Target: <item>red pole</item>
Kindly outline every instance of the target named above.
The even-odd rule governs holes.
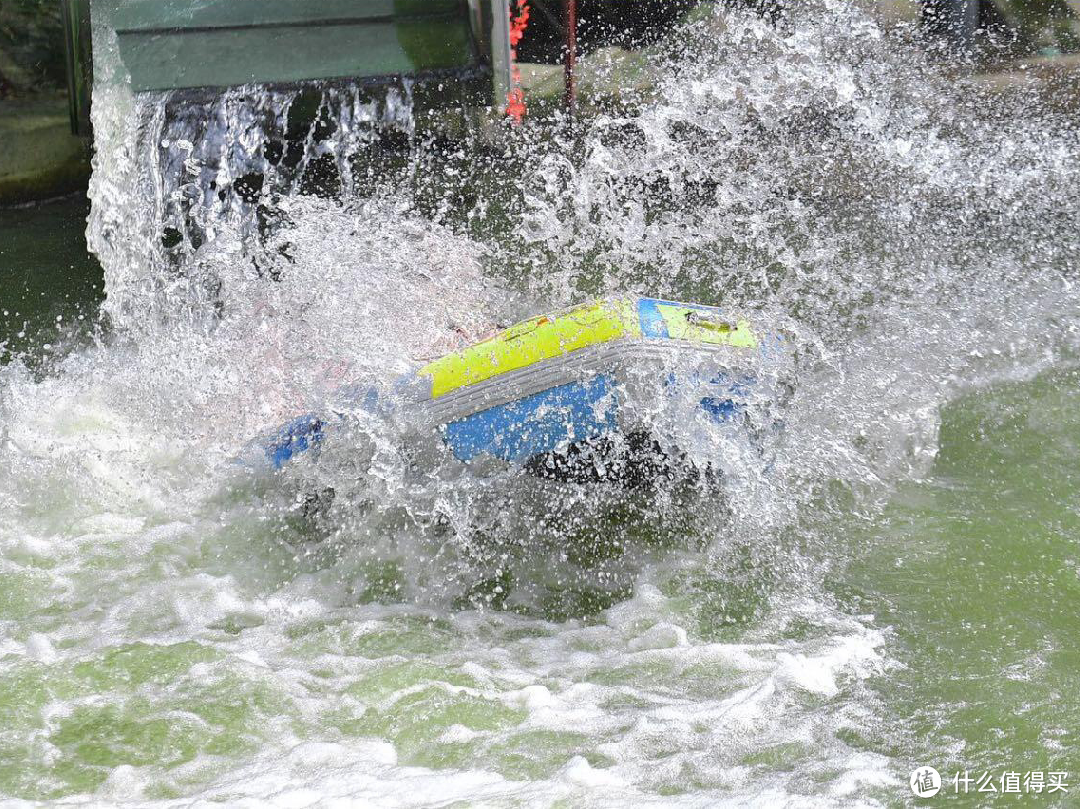
[[[575,71],[577,51],[576,39],[577,19],[577,0],[566,0],[566,49],[564,67],[565,95],[564,101],[567,111],[573,115],[576,105],[576,88]]]

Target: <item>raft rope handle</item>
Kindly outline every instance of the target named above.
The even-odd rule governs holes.
[[[718,316],[706,313],[694,311],[686,312],[686,320],[690,325],[723,332],[730,332],[736,330],[738,327],[730,322],[719,318]]]

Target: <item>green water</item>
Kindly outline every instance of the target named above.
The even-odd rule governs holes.
[[[901,486],[881,520],[868,531],[853,531],[852,567],[837,588],[852,606],[875,614],[875,622],[895,628],[896,658],[905,667],[880,680],[874,688],[898,725],[880,741],[895,744],[915,761],[935,763],[940,771],[1077,771],[1080,767],[1076,730],[1080,707],[1080,657],[1076,646],[1080,571],[1076,459],[1080,450],[1079,375],[1072,369],[1048,372],[1031,382],[995,386],[957,400],[944,410],[939,456],[928,481]],[[1053,796],[1063,805],[1072,805],[1075,797]]]
[[[32,355],[41,360],[88,333],[104,294],[104,284],[100,266],[87,251],[84,234],[90,203],[83,197],[77,196],[42,205],[0,209],[0,363],[8,362],[12,355]]]
[[[223,803],[347,799],[361,805],[615,805],[650,801],[694,805],[909,805],[908,773],[915,765],[935,765],[947,782],[941,796],[956,805],[1011,805],[1016,796],[952,794],[952,773],[1068,772],[1069,792],[1028,794],[1025,805],[1071,806],[1080,787],[1080,659],[1080,566],[1076,460],[1080,454],[1080,373],[1057,367],[1035,378],[974,389],[943,407],[937,456],[924,478],[900,480],[883,508],[867,517],[834,506],[813,518],[817,542],[800,563],[825,571],[807,606],[805,588],[741,586],[735,571],[756,570],[762,559],[720,568],[696,553],[663,550],[616,605],[529,618],[488,611],[423,608],[393,597],[401,572],[345,555],[328,565],[269,539],[259,514],[222,514],[188,476],[197,466],[94,382],[66,381],[61,370],[32,383],[5,376],[13,446],[4,449],[0,536],[0,795],[35,800],[74,796],[152,801],[198,795]],[[40,359],[70,320],[92,319],[102,286],[81,242],[82,202],[0,212],[0,306],[9,311],[0,338]],[[27,450],[33,434],[50,442],[48,449]]]

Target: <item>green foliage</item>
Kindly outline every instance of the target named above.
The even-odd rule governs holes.
[[[58,89],[65,84],[65,61],[60,4],[55,0],[0,0],[0,98],[19,97]]]

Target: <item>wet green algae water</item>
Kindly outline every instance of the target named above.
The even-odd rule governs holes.
[[[272,748],[318,741],[349,745],[377,739],[393,764],[446,772],[482,770],[515,782],[551,780],[580,758],[597,774],[613,766],[638,714],[661,697],[685,707],[755,687],[759,669],[733,658],[728,664],[690,653],[711,643],[772,649],[827,638],[836,630],[786,611],[782,584],[766,597],[752,587],[742,589],[696,560],[644,576],[631,600],[567,621],[458,610],[444,614],[380,600],[378,592],[341,598],[334,570],[307,567],[281,546],[254,543],[250,525],[220,525],[205,516],[179,526],[184,503],[150,514],[143,503],[87,526],[77,494],[45,489],[22,502],[22,523],[73,537],[68,545],[4,539],[0,582],[0,795],[39,800],[94,793],[109,800],[135,791],[148,801],[197,794],[212,784],[218,801],[247,792],[221,779]],[[792,693],[780,710],[794,718],[790,740],[781,733],[720,751],[704,743],[710,720],[689,720],[684,735],[657,732],[637,745],[643,760],[661,764],[693,747],[746,773],[750,783],[783,784],[787,798],[908,804],[907,771],[916,764],[934,764],[948,780],[954,771],[1061,770],[1080,776],[1080,668],[1077,647],[1080,565],[1076,478],[1080,439],[1080,372],[1062,367],[1029,380],[991,385],[954,400],[943,410],[938,455],[926,479],[902,482],[870,521],[839,513],[820,516],[833,547],[817,550],[837,612],[882,635],[881,658],[866,677],[838,676],[838,687]],[[0,214],[8,226],[0,252],[5,309],[21,314],[5,321],[11,350],[41,351],[58,314],[93,313],[101,283],[80,255],[76,202]],[[597,704],[606,721],[556,729],[528,723],[543,700],[587,687],[608,689]],[[726,791],[724,777],[696,762],[644,782],[643,791],[659,799]],[[863,782],[847,795],[828,791],[843,771],[834,750],[882,756],[894,782]],[[229,582],[237,591],[207,621],[183,622],[213,592],[194,585],[203,576]],[[128,553],[126,519],[155,534],[137,559]],[[1071,794],[1041,795],[1041,805],[1071,805]],[[313,775],[293,761],[282,770],[300,781]],[[953,802],[984,805],[987,796],[968,795]],[[806,716],[814,717],[811,734],[794,730]],[[851,712],[864,717],[855,722],[824,721]]]
[[[1076,734],[1080,712],[1080,658],[1076,645],[1080,572],[1077,458],[1080,445],[1080,376],[1075,369],[1051,371],[1030,382],[998,385],[966,396],[944,410],[938,458],[929,481],[904,486],[893,498],[881,522],[868,531],[856,531],[861,546],[842,584],[853,604],[875,613],[875,622],[893,627],[901,668],[877,682],[876,689],[896,720],[895,738],[913,759],[936,764],[939,771],[1079,771],[1080,757]],[[1074,800],[1059,793],[1054,798],[1066,804]]]
[[[0,282],[0,363],[7,362],[12,355],[44,357],[50,353],[53,345],[64,343],[74,336],[88,333],[103,295],[104,284],[100,267],[86,249],[84,235],[89,204],[84,198],[72,197],[43,205],[0,209]]]

